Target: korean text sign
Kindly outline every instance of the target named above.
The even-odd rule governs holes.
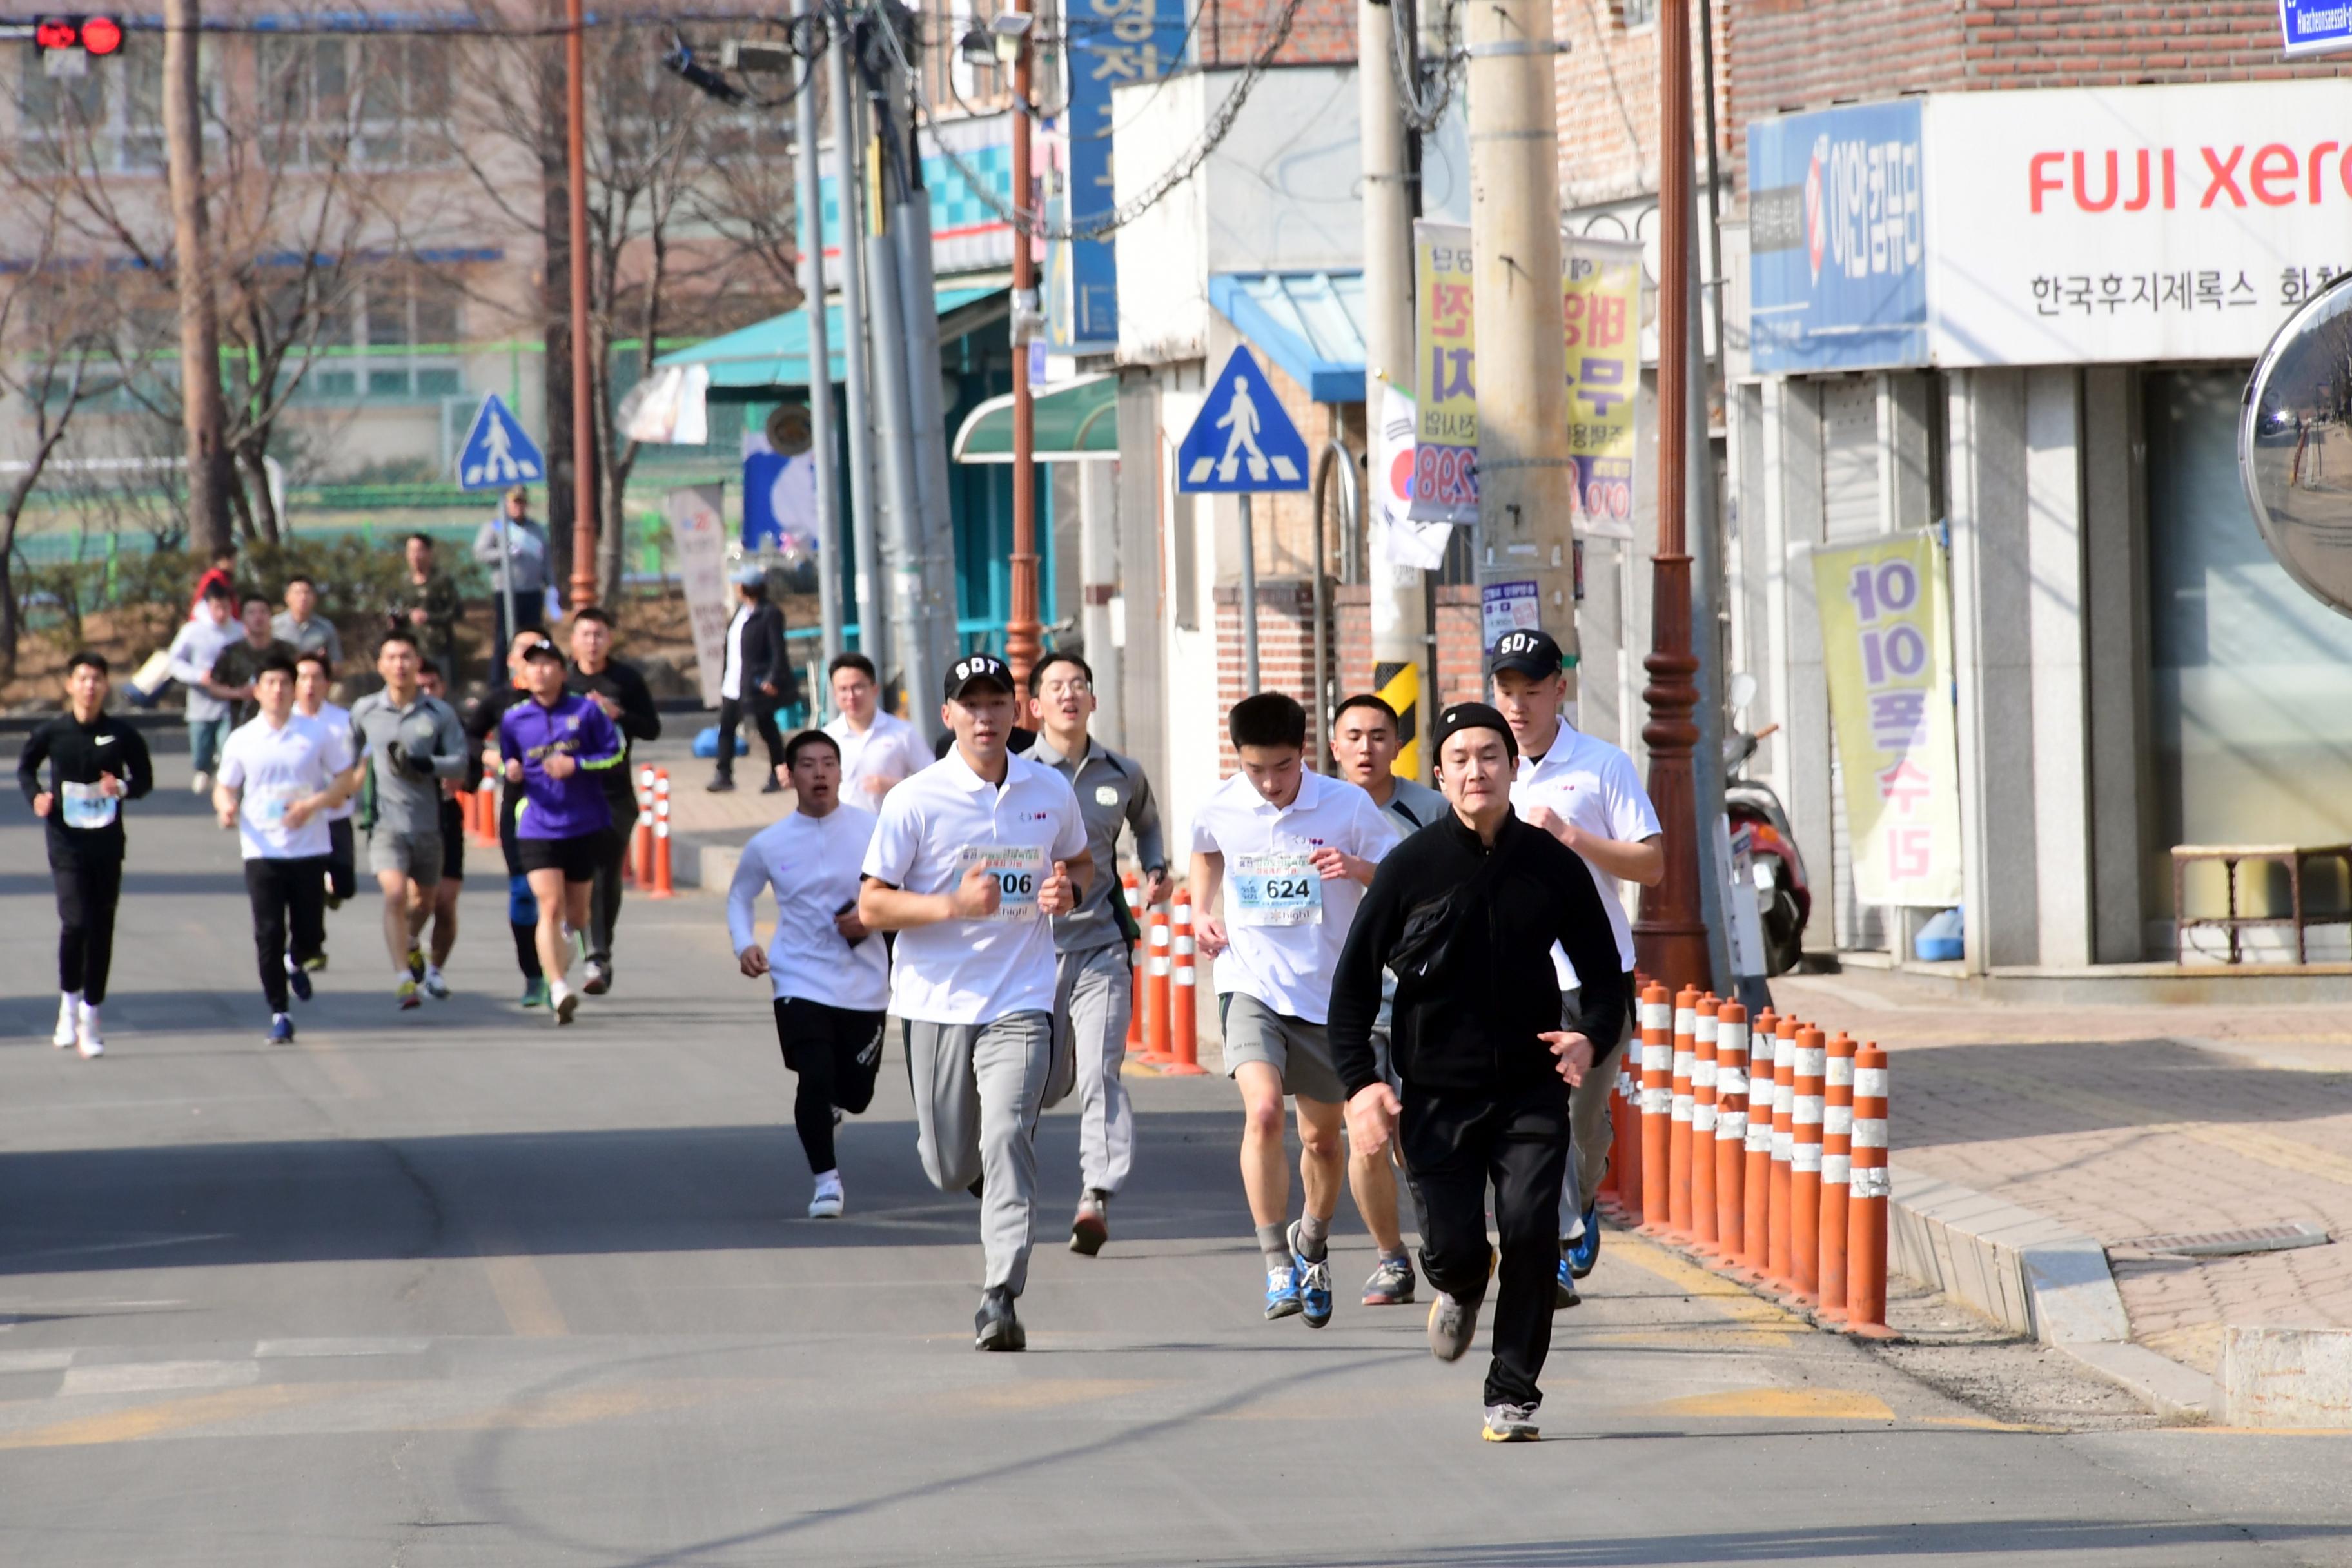
[[[2255,359],[2293,309],[2352,265],[2352,115],[2341,80],[2316,79],[1939,95],[1926,103],[1930,293],[1936,362],[1953,366]]]
[[[1067,216],[1078,225],[1100,217],[1116,207],[1112,163],[1112,91],[1119,86],[1156,79],[1182,65],[1186,19],[1181,0],[1079,0],[1068,12]],[[1117,343],[1117,279],[1112,238],[1108,236],[1066,242],[1067,294],[1056,290],[1054,338],[1058,347],[1111,346]]]
[[[1816,551],[1812,558],[1832,717],[1845,798],[1855,899],[1864,904],[1948,907],[1961,899],[1961,855],[1956,734],[1942,552],[1931,534],[1920,531],[1853,547]]]
[[[1766,373],[1925,364],[1928,350],[1927,236],[1921,106],[1916,98],[1756,121],[1748,128],[1750,178],[1750,334],[1755,369]],[[2000,93],[1985,96],[2008,100],[2032,94]]]
[[[1564,242],[1561,317],[1570,397],[1565,453],[1574,461],[1576,501],[1585,518],[1613,533],[1628,529],[1633,510],[1636,394],[1640,378],[1641,249],[1638,244],[1570,237]],[[1411,516],[1423,521],[1475,521],[1477,514],[1477,421],[1470,234],[1466,226],[1419,221],[1414,226],[1418,419]]]

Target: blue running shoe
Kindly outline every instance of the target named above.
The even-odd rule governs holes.
[[[1558,1310],[1580,1305],[1580,1296],[1576,1287],[1570,1263],[1564,1256],[1558,1265],[1554,1308]]]
[[[1267,1321],[1274,1321],[1300,1313],[1303,1310],[1296,1268],[1277,1268],[1267,1269],[1265,1314]]]
[[[289,952],[285,963],[289,988],[296,998],[306,1003],[312,999],[314,989],[310,975],[305,966],[296,963]]]
[[[289,1016],[284,1013],[273,1014],[271,1024],[267,1035],[267,1042],[272,1045],[288,1045],[292,1043],[295,1037],[295,1026]]]
[[[1293,1276],[1297,1279],[1301,1307],[1307,1326],[1318,1329],[1331,1321],[1334,1301],[1328,1258],[1309,1261],[1300,1254],[1298,1247],[1299,1223],[1294,1221],[1287,1231],[1287,1241],[1293,1254]]]
[[[1589,1275],[1596,1265],[1601,1239],[1595,1205],[1588,1203],[1582,1214],[1582,1234],[1566,1246],[1566,1258],[1574,1279],[1581,1279]]]

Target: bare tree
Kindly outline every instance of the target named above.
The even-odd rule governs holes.
[[[159,200],[155,156],[142,156],[142,140],[170,135],[142,98],[142,55],[128,54],[114,103],[100,94],[55,118],[35,167],[16,159],[9,184],[58,188],[63,226],[73,243],[122,270],[150,341],[133,344],[148,369],[123,381],[123,395],[154,419],[183,426],[189,402],[222,393],[221,447],[233,468],[226,499],[242,538],[276,542],[284,531],[267,471],[285,416],[315,370],[358,348],[360,311],[405,310],[422,273],[416,252],[463,220],[435,197],[433,171],[450,169],[446,47],[438,38],[361,30],[237,38],[222,48],[198,88],[202,182],[191,187],[174,179],[168,204]],[[216,324],[217,363],[200,367],[186,355],[192,292]],[[181,237],[194,222],[204,232],[203,277],[184,279]],[[177,376],[160,373],[169,340],[182,343]],[[204,543],[205,519],[192,518],[191,543]]]
[[[114,357],[112,293],[90,268],[60,255],[61,227],[56,191],[34,193],[35,205],[16,206],[11,226],[34,240],[31,254],[8,257],[0,267],[0,408],[14,400],[24,405],[24,442],[0,501],[0,684],[15,679],[20,636],[19,599],[14,572],[18,529],[28,503],[66,442],[79,412],[120,384],[120,365]]]
[[[789,188],[790,169],[773,131],[674,79],[660,67],[674,37],[660,29],[625,26],[601,29],[590,38],[583,140],[587,169],[588,269],[597,466],[600,598],[612,599],[619,584],[628,486],[640,449],[616,429],[613,345],[631,342],[631,380],[645,375],[669,334],[730,328],[795,304],[792,260],[773,264],[774,244],[790,245],[790,197],[761,242],[751,223],[730,227],[712,221],[713,210],[750,209],[750,200],[714,200],[731,180],[739,190]],[[568,202],[561,39],[513,37],[469,53],[460,68],[458,154],[510,229],[530,232],[542,245],[547,430],[551,468],[572,481]],[[551,481],[549,510],[554,570],[569,575],[571,502]],[[518,190],[516,172],[537,168],[538,190]]]

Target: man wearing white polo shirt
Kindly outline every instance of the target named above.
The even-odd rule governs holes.
[[[839,747],[842,762],[841,803],[870,813],[878,811],[883,797],[901,782],[931,765],[936,757],[932,747],[910,722],[880,710],[878,681],[874,665],[864,654],[846,652],[836,656],[828,666],[828,679],[838,715],[823,728]]]
[[[1326,1241],[1346,1173],[1341,1125],[1347,1096],[1330,1056],[1326,1032],[1330,988],[1350,923],[1377,863],[1399,840],[1394,826],[1363,788],[1304,770],[1306,716],[1288,695],[1269,691],[1244,699],[1228,714],[1229,735],[1242,766],[1205,800],[1192,822],[1191,871],[1200,950],[1214,959],[1226,1068],[1244,1098],[1245,1115],[1241,1160],[1244,1186],[1268,1277],[1264,1313],[1269,1321],[1301,1314],[1311,1328],[1327,1325],[1333,1310]],[[1285,1095],[1295,1097],[1301,1142],[1302,1218],[1285,1231],[1289,1194],[1283,1113]],[[1223,910],[1210,914],[1223,888]]]
[[[1520,818],[1548,832],[1586,861],[1612,924],[1630,997],[1635,956],[1630,921],[1621,891],[1622,881],[1654,886],[1665,872],[1661,824],[1630,757],[1617,747],[1578,731],[1562,713],[1567,687],[1561,651],[1553,637],[1537,628],[1506,633],[1488,658],[1496,705],[1508,722],[1520,752],[1511,798]],[[1571,1125],[1575,1152],[1562,1192],[1562,1253],[1556,1304],[1576,1304],[1575,1280],[1591,1272],[1601,1240],[1591,1198],[1606,1169],[1612,1137],[1607,1102],[1622,1037],[1614,1043],[1594,1041],[1599,1057],[1571,1097]],[[1575,1009],[1578,983],[1573,967],[1556,945],[1551,955],[1568,1009]],[[1628,1006],[1626,1037],[1635,1010]]]
[[[1017,700],[1010,668],[989,654],[961,658],[947,671],[941,717],[956,739],[947,756],[889,790],[864,863],[858,915],[869,930],[897,932],[890,1008],[903,1022],[923,1170],[940,1190],[971,1189],[981,1198],[985,1292],[974,1322],[978,1350],[1025,1350],[1025,1333],[1013,1305],[1024,1288],[1035,1225],[1035,1129],[1053,1065],[1055,949],[1049,918],[1071,910],[1094,872],[1085,823],[1071,786],[1054,770],[1009,752]]]

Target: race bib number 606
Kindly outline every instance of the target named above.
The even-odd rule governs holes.
[[[998,910],[990,919],[1000,921],[1027,921],[1039,917],[1038,895],[1047,874],[1045,847],[1036,845],[1018,846],[964,846],[958,853],[959,877],[977,865],[997,882],[1002,899]]]

